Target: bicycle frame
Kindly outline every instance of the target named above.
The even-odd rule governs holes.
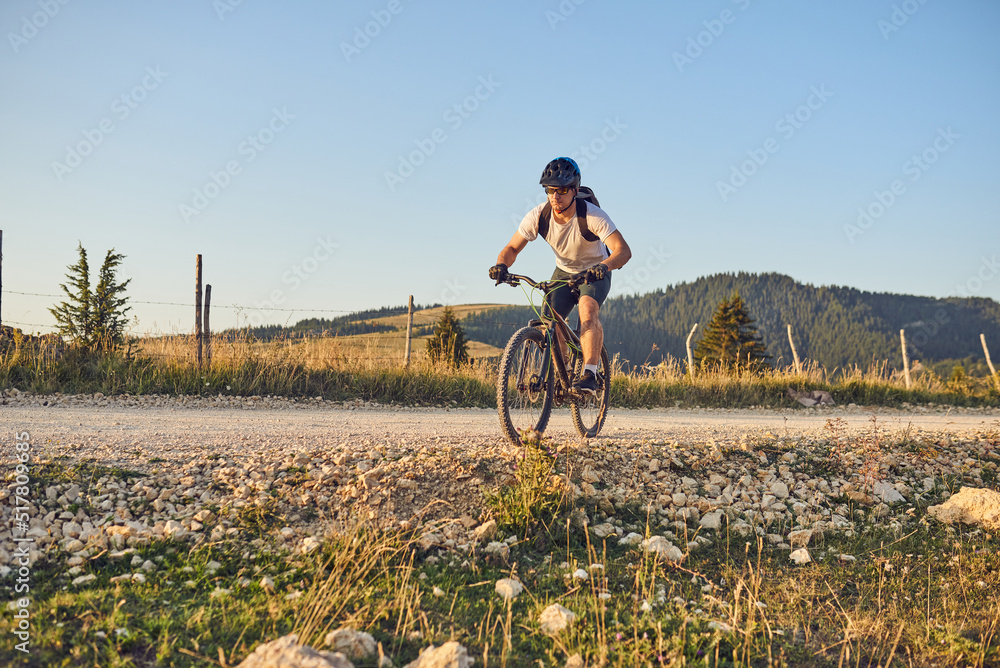
[[[572,390],[572,370],[576,365],[576,357],[582,354],[582,345],[579,337],[563,316],[544,305],[550,293],[564,283],[569,284],[574,290],[585,280],[583,272],[566,281],[536,282],[527,276],[510,274],[507,283],[516,286],[522,281],[543,293],[543,308],[539,319],[530,321],[529,325],[538,328],[544,333],[549,352],[538,375],[543,379],[549,376],[549,367],[553,368],[556,381],[554,385],[553,402],[556,406],[562,405],[568,397],[572,400],[584,398]],[[564,345],[569,357],[564,352]]]

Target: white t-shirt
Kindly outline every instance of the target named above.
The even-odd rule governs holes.
[[[556,267],[570,273],[578,273],[600,263],[609,257],[603,242],[618,229],[605,211],[585,201],[587,208],[587,228],[601,240],[590,242],[583,238],[575,215],[569,223],[561,224],[555,221],[554,212],[550,217],[546,240],[552,248],[556,256]],[[527,241],[532,241],[538,237],[538,226],[541,212],[546,204],[542,204],[529,211],[521,221],[518,231]]]

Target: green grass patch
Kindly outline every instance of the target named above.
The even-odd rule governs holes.
[[[477,553],[443,550],[420,551],[412,534],[382,531],[359,525],[327,539],[321,550],[307,556],[233,542],[195,548],[156,542],[120,558],[94,554],[80,570],[97,578],[79,586],[59,559],[33,565],[31,652],[26,656],[9,645],[0,650],[0,664],[16,666],[178,666],[235,665],[258,644],[294,631],[317,647],[329,631],[346,625],[372,634],[396,666],[414,660],[422,648],[456,639],[483,666],[564,665],[569,657],[579,653],[589,666],[750,666],[933,665],[991,666],[1000,660],[1000,604],[994,594],[1000,584],[1000,541],[989,533],[926,524],[917,516],[906,527],[870,526],[849,537],[831,534],[809,545],[814,562],[796,567],[784,551],[760,539],[721,532],[679,564],[658,561],[639,548],[553,523],[551,546],[541,551],[532,540],[513,543],[506,558],[485,560]],[[577,616],[570,629],[550,636],[540,628],[540,612],[556,602]],[[493,591],[497,580],[512,577],[523,583],[524,593],[510,602]],[[638,513],[622,513],[621,529],[657,533]],[[146,582],[111,580],[135,572],[146,573]],[[12,624],[9,613],[0,624],[0,631],[9,636]],[[375,657],[353,662],[360,667],[378,665]],[[273,589],[262,584],[264,575],[274,581]]]

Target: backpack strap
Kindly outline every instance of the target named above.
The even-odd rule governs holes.
[[[599,241],[599,237],[591,232],[587,225],[587,202],[583,199],[577,198],[576,203],[577,219],[580,232],[584,239],[590,242]]]
[[[547,202],[540,213],[538,228],[538,235],[546,240],[547,236],[549,225],[549,220],[551,216],[551,204]]]

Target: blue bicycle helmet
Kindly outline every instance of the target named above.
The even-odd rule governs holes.
[[[580,170],[576,162],[570,158],[564,157],[559,157],[549,162],[545,168],[540,179],[540,185],[548,187],[569,187],[578,188],[581,182],[581,175]]]

